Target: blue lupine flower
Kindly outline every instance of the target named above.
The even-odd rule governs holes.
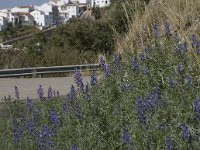
[[[74,86],[72,85],[71,84],[70,91],[70,92],[67,96],[69,96],[69,99],[76,100],[77,99],[76,95],[77,97],[77,93]],[[66,98],[67,98],[68,97],[66,97]]]
[[[177,66],[177,71],[179,74],[180,76],[183,72],[183,67],[180,65]]]
[[[151,46],[149,45],[147,45],[144,50],[144,51],[148,53],[149,52],[151,51]]]
[[[186,76],[184,80],[185,85],[187,85],[187,86],[191,85],[191,81],[192,83],[190,76]]]
[[[63,106],[63,111],[65,112],[69,112],[69,103],[63,103],[62,108]]]
[[[37,125],[39,120],[38,115],[38,113],[34,111],[33,112],[33,117],[34,125]]]
[[[77,100],[76,102],[75,100],[74,110],[76,117],[80,119],[81,116],[80,111],[78,104]]]
[[[124,92],[128,90],[129,85],[126,83],[122,83],[120,86],[121,91]]]
[[[197,45],[197,39],[195,35],[193,33],[190,37],[190,40],[193,47],[196,47]]]
[[[70,150],[79,150],[78,146],[73,144],[74,145],[72,145]]]
[[[114,55],[113,62],[116,70],[117,72],[120,66],[119,59],[119,55],[120,54],[116,53]]]
[[[15,86],[15,97],[18,101],[20,97],[19,93],[19,90],[17,86]]]
[[[26,105],[29,111],[32,112],[33,108],[32,100],[28,99],[30,98],[28,96],[26,100]]]
[[[142,74],[145,75],[149,75],[150,71],[149,72],[148,68],[143,68],[142,70]]]
[[[34,130],[34,121],[33,123],[32,119],[29,119],[27,122],[27,127],[29,135],[32,136],[34,132],[35,128]]]
[[[53,127],[57,127],[57,126],[59,122],[59,121],[56,111],[55,111],[52,109],[50,109],[49,112],[49,117],[51,124],[52,122]]]
[[[161,94],[160,90],[158,86],[154,86],[152,89],[153,95],[154,93],[157,97],[157,99],[159,99],[161,95]]]
[[[123,128],[122,131],[122,144],[126,145],[126,146],[130,147],[131,141],[131,134],[128,132]]]
[[[106,77],[108,77],[110,74],[110,68],[109,64],[104,64],[103,67],[103,72]]]
[[[165,34],[166,36],[170,36],[171,34],[170,24],[168,22],[164,22],[164,28]]]
[[[139,96],[137,96],[136,99],[136,103],[135,104],[137,117],[140,124],[146,125],[147,124],[147,120],[145,119],[147,119],[145,115],[145,107],[142,101],[142,98]]]
[[[42,85],[39,85],[39,88],[37,90],[37,95],[39,96],[40,100],[44,98],[44,91]]]
[[[181,126],[182,132],[181,130],[182,138],[183,140],[187,142],[188,142],[189,138],[189,128],[187,124],[182,124]]]
[[[154,24],[153,26],[152,33],[153,37],[157,38],[159,35],[159,29],[158,25]]]
[[[87,83],[83,92],[84,97],[87,99],[89,98],[89,84]]]
[[[198,54],[200,54],[200,41],[196,41],[195,46],[195,52]]]
[[[139,65],[137,59],[133,58],[132,61],[132,65],[134,72],[138,71],[139,67]]]
[[[172,143],[171,139],[167,138],[165,140],[165,150],[172,150]]]
[[[79,88],[82,92],[84,88],[84,86],[81,75],[80,70],[76,69],[74,73],[74,81],[76,84],[78,88],[79,86]]]
[[[140,57],[141,60],[145,60],[145,56],[144,53],[140,53],[139,57]]]
[[[37,149],[43,149],[41,150],[48,149],[52,149],[52,150],[54,149],[54,145],[52,141],[51,140],[52,136],[54,135],[53,131],[49,129],[46,125],[42,125],[41,128],[41,129],[38,133],[36,137],[36,141]]]
[[[149,94],[144,98],[144,102],[146,110],[150,110],[150,109],[155,107],[157,102],[157,96],[153,94]]]
[[[174,87],[176,85],[176,81],[172,79],[169,79],[168,81],[169,87]]]
[[[99,61],[99,63],[101,67],[105,64],[105,60],[103,56],[100,56]]]
[[[177,44],[176,47],[176,52],[178,55],[182,54],[187,50],[187,46],[186,42],[182,42],[184,43]]]
[[[51,86],[48,88],[48,97],[49,99],[53,97],[53,94]]]
[[[196,120],[200,120],[200,102],[196,97],[193,101],[193,105],[194,119]]]
[[[90,85],[95,86],[93,85],[97,84],[97,79],[95,74],[92,74],[90,80]]]
[[[21,136],[20,135],[17,129],[17,123],[16,119],[12,119],[11,125],[12,129],[13,140],[12,140],[14,144],[17,144],[18,143]]]

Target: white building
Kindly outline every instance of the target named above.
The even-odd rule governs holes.
[[[58,7],[60,13],[67,13],[69,17],[69,19],[72,18],[76,18],[78,16],[79,12],[79,8],[78,4],[66,4],[60,7]]]
[[[19,23],[24,26],[33,26],[34,24],[34,18],[30,13],[18,12],[16,13],[12,13],[18,16],[19,18]]]
[[[110,5],[111,4],[110,0],[91,0],[91,7],[106,7]]]
[[[49,0],[49,3],[53,5],[60,6],[67,4],[71,1],[69,0]]]
[[[65,12],[60,12],[59,15],[58,23],[61,24],[62,24],[66,23],[69,19],[69,13]]]
[[[42,29],[45,28],[51,27],[53,24],[53,20],[52,15],[50,15],[42,11],[36,10],[30,13],[34,18],[35,25],[42,27]]]
[[[17,12],[25,13],[29,13],[34,10],[34,6],[17,6],[11,9],[12,14],[13,13],[19,13]]]
[[[35,6],[35,10],[37,10],[41,11],[45,13],[45,15],[51,15],[53,19],[53,24],[56,24],[57,22],[59,10],[58,11],[58,6],[54,5],[50,3],[45,3],[40,6]]]
[[[2,16],[0,16],[0,31],[2,31],[6,29],[7,27],[8,19]]]

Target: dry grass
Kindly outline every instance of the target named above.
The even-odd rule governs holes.
[[[151,0],[149,4],[148,5],[147,4],[143,13],[139,12],[136,12],[136,13],[132,19],[132,21],[129,21],[129,26],[128,24],[129,31],[127,35],[117,42],[117,48],[121,53],[125,50],[131,51],[135,48],[136,44],[137,35],[139,34],[140,35],[142,44],[141,45],[143,49],[144,44],[147,39],[151,34],[153,24],[156,24],[160,26],[163,26],[163,22],[166,21],[170,23],[171,25],[172,30],[177,32],[179,35],[179,37],[181,37],[185,40],[189,40],[188,38],[191,33],[195,33],[196,35],[200,35],[200,0]],[[136,5],[129,7],[133,7],[138,6],[139,0],[136,0]],[[145,26],[147,33],[144,35],[143,29]],[[126,6],[128,5],[123,5]]]

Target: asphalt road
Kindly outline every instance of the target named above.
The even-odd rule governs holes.
[[[20,99],[26,99],[27,96],[32,99],[34,99],[38,98],[37,94],[37,90],[40,84],[43,88],[45,93],[45,96],[47,96],[47,92],[49,87],[51,86],[53,90],[57,91],[58,90],[61,96],[62,95],[66,95],[68,91],[69,93],[70,87],[73,83],[74,85],[74,78],[72,77],[60,77],[56,78],[14,78],[0,78],[0,100],[1,100],[5,97],[11,96],[11,98],[15,98],[15,85],[18,87],[20,95]],[[90,78],[91,77],[84,77],[83,79],[84,83],[89,82]]]

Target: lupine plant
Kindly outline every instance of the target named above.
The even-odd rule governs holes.
[[[190,41],[189,43],[183,38],[179,37],[177,32],[173,32],[169,22],[165,21],[162,28],[155,24],[152,26],[152,37],[142,43],[138,34],[137,43],[139,47],[134,54],[127,55],[115,53],[114,57],[107,62],[102,56],[99,60],[100,68],[103,75],[91,73],[91,80],[84,84],[80,70],[75,70],[74,75],[74,83],[67,92],[65,96],[53,92],[51,87],[45,92],[40,84],[37,90],[39,100],[32,100],[27,98],[25,103],[19,100],[12,102],[6,102],[5,107],[8,113],[5,113],[4,120],[6,123],[1,126],[1,149],[45,149],[88,150],[92,149],[97,150],[132,149],[136,150],[151,149],[179,150],[199,149],[200,145],[200,84],[199,51],[200,45],[199,39],[194,33],[189,37]],[[20,99],[19,94],[19,90],[15,86],[15,91],[16,99]],[[101,79],[97,80],[98,75]],[[147,35],[147,32],[142,33]],[[139,46],[144,45],[144,47]]]

